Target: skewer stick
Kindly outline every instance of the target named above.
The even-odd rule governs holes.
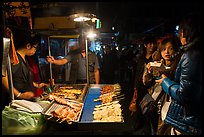
[[[124,97],[124,94],[116,96],[113,96],[113,98],[117,98]]]
[[[59,118],[55,121],[57,122],[62,119]]]
[[[96,107],[109,106],[110,105],[118,103],[120,101],[114,101],[112,102],[106,103],[104,104],[94,106]]]
[[[118,89],[114,89],[114,91],[121,91],[121,89],[117,88]]]
[[[63,118],[59,123],[61,123],[65,121],[66,119],[67,118]]]
[[[114,101],[119,101],[123,99],[125,99],[125,97],[120,98],[114,99]]]
[[[51,116],[46,119],[49,120],[54,117],[52,116]]]

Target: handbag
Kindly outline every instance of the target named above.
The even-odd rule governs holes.
[[[153,111],[157,110],[157,103],[156,102],[148,92],[143,98],[139,105],[142,113],[144,115],[146,115]]]
[[[172,101],[170,105],[165,119],[164,118],[164,122],[171,125],[179,131],[185,133],[185,134],[194,135],[200,135],[201,133],[201,129],[198,123],[199,123],[199,119],[193,116],[187,116],[186,114],[186,110],[185,106],[180,104],[175,101]]]

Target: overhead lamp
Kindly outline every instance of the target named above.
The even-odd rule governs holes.
[[[87,34],[87,38],[91,38],[89,39],[96,37],[97,36],[96,33],[92,32],[90,32]]]
[[[75,22],[79,22],[88,21],[91,19],[87,17],[78,17],[74,19]]]
[[[78,13],[76,14],[70,15],[69,18],[71,18],[76,22],[83,22],[91,20],[97,17],[96,16],[96,15],[88,13]]]
[[[95,18],[90,19],[93,21],[91,22],[95,22],[99,19]]]

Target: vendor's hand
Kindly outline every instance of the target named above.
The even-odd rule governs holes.
[[[19,97],[19,99],[22,99],[29,100],[33,98],[34,98],[34,93],[30,91],[29,91],[22,93]]]
[[[163,74],[162,74],[160,79],[154,81],[157,83],[161,85],[163,80],[168,77],[166,76]]]
[[[53,63],[55,59],[54,58],[53,56],[47,56],[46,60],[50,63]]]

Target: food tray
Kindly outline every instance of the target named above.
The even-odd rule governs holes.
[[[76,94],[76,99],[70,99],[73,100],[80,102],[84,102],[84,100],[87,90],[87,86],[88,88],[87,84],[56,84],[54,89],[53,89],[52,93],[57,93],[58,92],[59,93],[60,92],[60,88],[64,88],[64,87],[68,89],[75,89],[78,90],[76,89],[82,90],[81,94]]]
[[[98,98],[101,94],[101,87],[104,85],[96,85],[98,86],[92,85],[89,89],[85,100],[83,109],[82,114],[80,121],[80,123],[122,123],[125,121],[123,120],[119,122],[111,122],[105,121],[107,122],[103,121],[104,122],[100,121],[95,121],[93,117],[93,113],[95,108],[97,105],[101,105],[101,101],[99,101],[95,102],[94,99]]]
[[[57,117],[53,117],[52,112],[63,107],[67,107],[68,105],[61,104],[53,100],[48,107],[43,110],[42,113],[43,115],[48,116],[48,119],[59,119]],[[79,122],[83,108],[84,103],[83,105],[83,103],[71,100],[66,100],[70,103],[77,104],[81,104],[82,106],[77,116],[77,119],[75,120],[70,120],[70,122]]]

